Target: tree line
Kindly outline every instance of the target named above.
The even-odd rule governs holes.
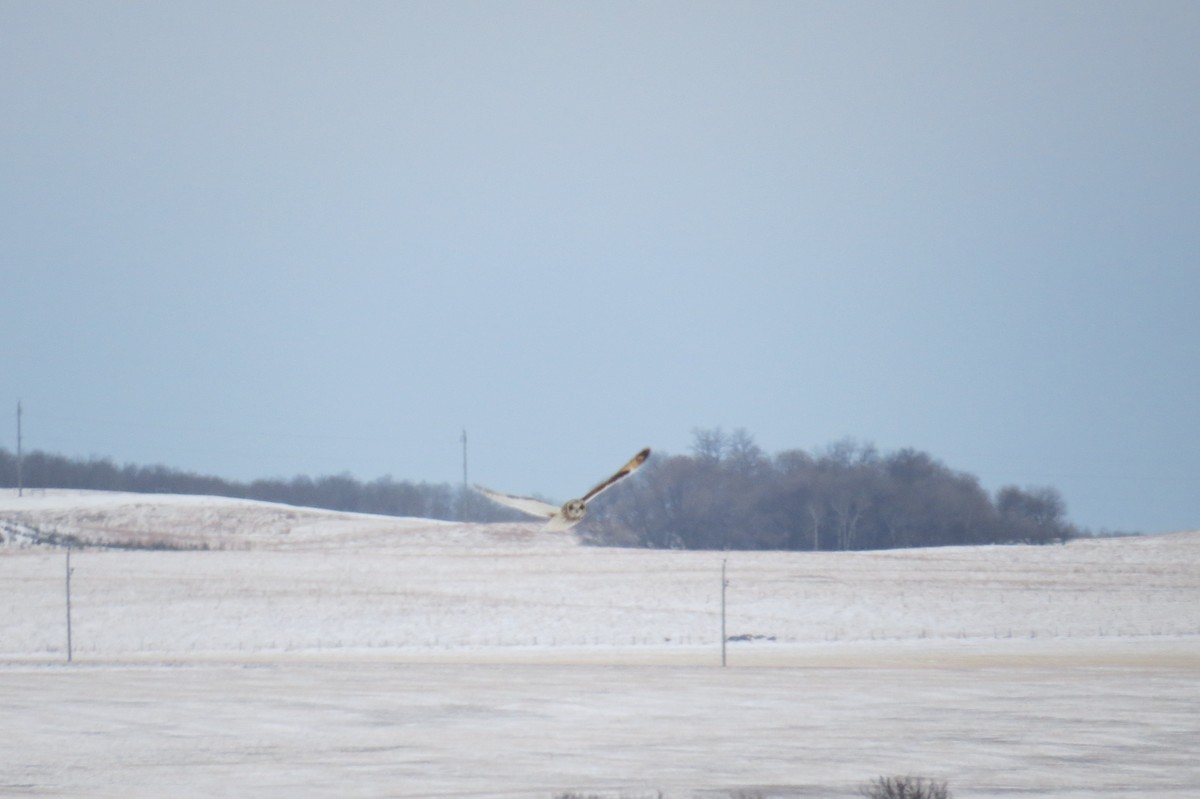
[[[334,510],[459,521],[489,522],[522,519],[520,514],[492,503],[474,492],[448,484],[396,480],[388,476],[365,482],[346,474],[313,477],[301,475],[288,479],[260,479],[248,482],[236,481],[174,469],[164,466],[118,465],[108,458],[78,459],[37,451],[23,455],[21,466],[21,483],[26,489],[55,488],[221,496],[265,501]],[[17,459],[12,453],[0,448],[0,485],[17,487]]]
[[[909,448],[882,455],[873,445],[844,439],[815,454],[793,449],[769,458],[743,429],[727,435],[719,429],[696,431],[691,454],[652,458],[634,479],[623,482],[593,510],[596,517],[585,535],[596,544],[693,549],[853,550],[1000,543],[1048,543],[1064,541],[1080,534],[1067,520],[1065,503],[1057,490],[1047,487],[1025,488],[1006,486],[991,497],[972,475],[950,469],[926,453]]]
[[[1042,543],[1061,542],[1080,534],[1067,520],[1065,503],[1055,488],[1006,486],[990,496],[972,475],[951,469],[926,453],[909,448],[882,455],[873,445],[845,439],[813,454],[796,448],[768,457],[744,429],[727,434],[719,429],[696,430],[689,455],[655,455],[631,478],[623,481],[592,506],[579,532],[586,542],[603,545],[693,549],[853,550],[1019,542]],[[22,484],[27,488],[61,488],[226,496],[345,511],[475,522],[529,520],[460,486],[382,478],[364,482],[347,474],[238,482],[160,466],[118,465],[106,458],[76,459],[35,451],[22,458]],[[17,463],[14,454],[0,448],[0,485],[17,486]]]

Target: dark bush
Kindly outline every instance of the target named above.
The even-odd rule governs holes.
[[[868,799],[951,799],[951,795],[945,782],[939,782],[921,777],[905,776],[881,776],[860,787],[859,793]]]

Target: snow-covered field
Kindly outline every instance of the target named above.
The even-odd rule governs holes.
[[[946,780],[957,797],[1200,797],[1200,533],[1076,542],[1063,546],[958,548],[861,553],[704,553],[592,548],[528,525],[468,525],[328,512],[236,500],[53,491],[0,497],[0,612],[0,796],[244,797],[613,796],[848,796],[877,774],[912,773]],[[66,664],[65,550],[30,543],[53,536],[96,542],[185,547],[181,550],[75,549],[71,554],[72,663]],[[729,668],[721,669],[721,562],[727,567],[727,632]]]

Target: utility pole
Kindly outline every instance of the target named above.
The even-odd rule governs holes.
[[[67,661],[71,662],[73,658],[72,639],[71,587],[71,578],[72,570],[70,562],[71,560],[71,546],[68,542],[66,553],[66,573],[65,577],[66,593],[66,622],[67,644]]]
[[[726,576],[726,568],[727,560],[723,559],[722,563],[721,582],[721,655],[722,667],[727,667],[727,662],[726,603],[726,590],[728,583]]]
[[[17,408],[17,444],[16,465],[17,477],[18,497],[23,497],[22,450],[22,408],[21,401],[18,399]]]
[[[467,449],[467,434],[465,428],[463,428],[461,437],[462,447],[463,479],[463,487],[465,491],[468,487],[468,472]]]

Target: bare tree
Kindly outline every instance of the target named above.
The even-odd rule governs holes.
[[[692,429],[693,439],[691,449],[694,456],[703,461],[718,462],[725,456],[728,445],[728,439],[719,426],[707,429],[697,428]]]
[[[1014,486],[1006,486],[997,493],[996,507],[1002,532],[1012,540],[1040,543],[1065,540],[1073,536],[1074,531],[1065,521],[1065,503],[1057,490],[1047,487],[1021,489]]]

